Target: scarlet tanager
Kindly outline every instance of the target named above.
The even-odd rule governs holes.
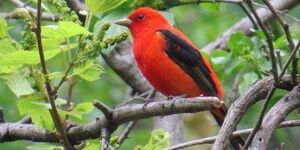
[[[120,25],[127,26],[131,32],[133,37],[133,50],[135,59],[141,72],[156,90],[167,96],[181,96],[183,95],[187,97],[206,96],[216,96],[222,100],[224,96],[220,83],[212,67],[206,59],[201,54],[193,43],[181,32],[168,23],[168,21],[157,11],[153,9],[145,7],[143,7],[136,10],[129,15],[129,17],[116,21],[115,23]],[[211,111],[217,122],[221,126],[224,120],[226,113],[226,107],[212,109]],[[239,144],[237,143],[243,144],[241,137],[236,139],[232,139],[231,142],[236,149],[239,149]]]

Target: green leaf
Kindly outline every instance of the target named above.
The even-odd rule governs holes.
[[[253,47],[253,43],[250,38],[246,36],[242,33],[241,32],[237,32],[237,33],[232,34],[228,42],[228,47],[231,51],[232,49],[232,54],[236,56],[244,55],[245,54],[249,54]]]
[[[9,67],[11,66],[22,65],[26,64],[31,65],[39,64],[40,62],[39,52],[37,51],[27,51],[19,50],[14,52],[13,52],[6,55],[1,55],[0,58],[0,66],[5,66]],[[46,51],[44,51],[45,60],[46,60],[50,59],[55,56],[61,51],[57,49],[56,50]]]
[[[151,137],[148,143],[143,147],[139,145],[135,147],[135,150],[161,150],[166,148],[169,147],[170,143],[170,134],[168,132],[161,130],[155,130],[151,133]]]
[[[1,17],[0,18],[0,39],[5,38],[9,37],[8,36],[8,32],[7,23],[5,19]]]
[[[90,102],[83,102],[85,103],[80,103],[76,105],[76,107],[72,110],[79,113],[80,114],[87,114],[91,112],[94,108],[93,104]]]
[[[72,112],[61,110],[59,110],[60,117],[61,116],[63,116],[64,117],[68,115],[69,116],[71,116],[81,120],[82,119],[82,115],[76,112]]]
[[[44,128],[50,131],[54,131],[55,129],[55,127],[50,114],[49,109],[49,104],[45,103],[43,103],[41,98],[36,96],[32,97],[29,97],[17,102],[18,110],[19,108],[20,115],[29,114],[34,124],[38,126],[38,127],[42,129]]]
[[[123,3],[127,1],[125,0],[87,0],[85,1],[88,9],[93,13],[104,13],[119,6]]]
[[[26,78],[25,78],[26,76],[20,72],[16,72],[9,74],[2,77],[5,81],[5,82],[8,86],[11,91],[18,97],[20,97],[30,95],[34,93],[35,92],[32,88],[30,84]]]
[[[211,56],[211,61],[212,59],[213,63],[217,64],[221,64],[225,62],[224,61],[228,58],[229,55],[227,54],[229,53],[223,50],[216,50],[212,52],[210,56]]]
[[[0,66],[0,74],[3,73],[8,74],[6,73],[11,73],[22,67],[21,65],[14,65],[12,66]]]
[[[47,75],[49,79],[49,80],[58,79],[56,78],[61,78],[66,74],[63,72],[54,72],[50,73]]]
[[[65,41],[65,39],[59,38],[42,38],[43,47],[44,51],[57,50],[59,49],[61,45],[59,45]]]
[[[4,39],[0,40],[0,56],[10,53],[16,51],[16,48],[13,44],[9,39]]]
[[[87,140],[87,144],[86,145],[83,149],[84,150],[96,150],[101,149],[101,143],[99,143],[99,140],[95,139],[93,140]]]
[[[206,4],[201,4],[204,8],[210,12],[214,12],[219,11],[220,5],[220,3],[204,3]]]
[[[288,42],[285,35],[280,36],[277,40],[276,38],[276,41],[274,43],[274,47],[278,49],[282,49],[287,50],[289,49]]]
[[[31,150],[63,150],[63,147],[62,146],[58,146],[53,144],[36,144],[34,145],[26,146],[26,149]]]
[[[86,34],[90,33],[86,30],[87,29],[76,23],[69,21],[61,21],[57,24],[59,25],[54,25],[42,26],[42,37],[55,38],[62,39],[66,39],[76,35]]]
[[[94,63],[94,61],[90,60],[89,60],[85,63],[80,65],[76,68],[74,70],[73,75],[77,75],[81,78],[87,81],[94,81],[98,79],[99,79],[99,77],[102,72],[102,71],[99,66]]]
[[[243,77],[240,84],[239,84],[238,88],[240,92],[238,93],[242,93],[249,88],[249,86],[255,82],[258,78],[257,74],[253,72],[249,72],[251,73],[245,73],[247,74],[243,75]]]

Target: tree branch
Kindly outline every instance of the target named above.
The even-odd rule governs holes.
[[[271,137],[271,136],[276,129],[279,125],[287,116],[287,115],[300,106],[300,86],[296,86],[293,90],[288,93],[288,95],[283,98],[275,104],[264,118],[260,128],[256,134],[252,142],[251,149],[263,150],[267,149],[267,146]]]
[[[212,144],[217,138],[217,136],[212,136],[214,137],[209,137],[201,139],[199,139],[195,140],[180,144],[170,147],[166,150],[176,150],[193,146],[197,145],[206,144]],[[288,120],[290,121],[285,121],[281,123],[278,127],[279,128],[292,127],[296,127],[300,126],[300,120]],[[242,129],[244,130],[235,131],[232,135],[232,137],[237,137],[250,134],[251,133],[253,129]]]
[[[35,34],[36,36],[39,54],[41,66],[42,68],[42,72],[45,76],[45,82],[46,90],[48,95],[47,100],[50,102],[51,110],[49,110],[53,121],[55,125],[56,129],[59,133],[60,134],[59,137],[61,138],[64,148],[68,150],[72,150],[74,149],[72,145],[70,144],[68,139],[63,125],[57,109],[55,103],[55,99],[53,95],[52,94],[52,88],[50,84],[50,81],[47,75],[48,74],[46,64],[42,42],[41,35],[41,12],[42,14],[41,0],[38,0],[37,3],[37,14],[36,29],[34,29]]]
[[[192,113],[202,111],[210,110],[211,108],[220,107],[224,103],[217,98],[213,97],[197,97],[193,98],[183,98],[173,101],[163,100],[152,102],[146,105],[144,104],[133,104],[122,106],[113,110],[112,117],[110,122],[116,126],[126,122],[155,116],[159,116],[175,114],[182,113]],[[27,140],[41,142],[58,142],[59,140],[55,133],[49,132],[44,129],[40,129],[35,126],[30,124],[8,123],[2,123],[0,126],[0,142],[20,140]],[[99,138],[101,131],[101,129],[107,127],[108,121],[104,115],[96,121],[89,123],[85,125],[81,125],[70,127],[67,133],[70,141],[76,142],[92,138]]]
[[[219,132],[217,137],[218,137],[214,144],[212,148],[214,150],[221,150],[225,148],[229,142],[229,138],[235,129],[242,117],[247,111],[250,107],[252,105],[259,100],[266,98],[267,95],[274,83],[274,81],[272,77],[268,77],[266,78],[258,81],[251,85],[249,89],[244,92],[231,106],[228,111],[223,124]],[[282,83],[279,87],[289,90],[291,90],[293,86],[290,81],[291,81],[291,77],[289,77],[285,76],[281,78]],[[300,79],[298,77],[298,83]]]

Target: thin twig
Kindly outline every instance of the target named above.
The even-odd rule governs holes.
[[[260,130],[256,133],[251,145],[252,146],[248,149],[257,149],[266,150],[269,142],[272,136],[272,135],[280,124],[293,110],[297,109],[300,105],[300,87],[299,85],[295,87],[288,94],[282,98],[273,106],[272,107],[268,113],[264,118]]]
[[[284,72],[288,69],[287,68],[293,59],[299,49],[300,45],[300,41],[299,40],[297,46],[293,49],[291,54],[289,58],[288,59],[288,60],[284,66],[282,72],[281,72],[279,77],[282,78],[282,76],[286,73]]]
[[[41,4],[41,0],[38,0],[37,3],[37,14],[36,29],[34,29],[35,34],[37,38],[38,49],[39,51],[40,61],[42,69],[42,71],[45,76],[45,80],[46,90],[48,95],[48,99],[50,103],[51,107],[51,110],[49,110],[53,120],[56,128],[60,135],[62,142],[63,145],[65,149],[70,150],[74,149],[72,145],[70,144],[64,128],[59,115],[57,108],[56,108],[54,96],[51,94],[52,90],[49,79],[47,75],[48,74],[46,65],[45,61],[44,52],[42,44],[41,35],[41,15],[42,11]]]
[[[243,149],[247,149],[251,143],[251,142],[253,139],[256,133],[259,129],[263,119],[265,113],[270,100],[276,88],[277,87],[273,86],[272,87],[267,96],[266,100],[264,104],[258,121],[257,122],[255,127],[253,131],[249,136],[246,141],[245,145],[244,145]],[[282,78],[287,68],[292,60],[294,56],[298,50],[300,46],[300,40],[297,45],[292,52],[292,53],[287,62],[283,68],[279,76],[279,78]],[[275,84],[279,84],[277,83],[275,82]]]
[[[252,0],[245,0],[250,10],[253,14],[254,15],[259,26],[263,32],[266,38],[266,42],[267,41],[270,53],[270,57],[272,66],[272,71],[274,78],[275,82],[276,82],[280,81],[278,79],[277,66],[276,59],[275,55],[273,42],[271,32],[267,30],[267,29],[263,22],[260,18],[254,7],[253,8]]]
[[[68,92],[66,106],[67,110],[71,109],[71,105],[72,107],[71,103],[73,92],[74,86],[76,85],[77,81],[73,80],[69,81],[69,83]]]
[[[69,73],[70,72],[72,67],[73,67],[74,63],[72,62],[70,62],[66,69],[66,70],[63,77],[61,79],[58,84],[54,86],[53,90],[51,92],[52,94],[56,94],[58,89],[62,86],[65,81],[67,81],[67,77]]]
[[[25,116],[24,118],[19,121],[18,122],[18,123],[23,124],[28,124],[32,123],[32,120],[30,116]]]
[[[123,143],[126,138],[128,138],[129,133],[130,133],[137,123],[139,121],[135,120],[133,121],[131,121],[128,125],[124,131],[118,138],[117,143],[119,146]],[[146,103],[155,96],[156,90],[152,89],[150,93],[147,95],[146,99]]]
[[[276,50],[275,52],[276,54],[277,59],[278,57],[279,68],[281,72],[283,68],[283,63],[281,57],[280,50]]]
[[[239,96],[239,83],[241,80],[242,76],[241,74],[237,74],[233,82],[231,88],[232,86],[231,95],[229,97],[230,106]]]
[[[294,44],[293,39],[290,31],[289,26],[281,17],[277,12],[276,10],[269,1],[265,0],[263,0],[264,2],[274,15],[277,19],[281,25],[285,33],[286,38],[289,44],[289,47],[292,52],[295,47],[295,42]],[[297,66],[297,59],[296,55],[293,55],[292,64],[292,72],[291,70],[292,80],[295,85],[296,83]]]
[[[284,16],[292,20],[297,23],[300,23],[300,20],[286,13],[288,12],[285,10],[282,11],[278,10],[275,9],[276,12],[282,16]],[[253,2],[253,5],[255,5],[259,7],[268,9],[269,8],[265,5],[259,3]]]
[[[217,138],[217,136],[212,136],[214,137],[209,137],[201,139],[199,139],[195,140],[180,144],[176,145],[173,146],[168,148],[167,150],[175,150],[189,147],[197,145],[206,144],[212,144]],[[278,128],[292,127],[296,127],[300,126],[300,120],[288,120],[290,121],[286,121],[282,122]],[[254,129],[242,129],[244,130],[235,131],[232,135],[232,137],[237,137],[250,134],[253,130]]]
[[[137,121],[131,121],[120,136],[118,138],[117,142],[116,142],[119,146],[123,143],[126,138],[128,138],[129,133],[130,133],[137,123]]]
[[[278,75],[277,70],[277,66],[276,59],[275,55],[273,42],[272,38],[271,33],[266,27],[262,21],[254,8],[251,0],[246,0],[246,2],[249,8],[254,15],[256,19],[256,20],[264,34],[266,38],[266,40],[268,44],[270,56],[272,67],[272,71],[275,83],[275,85],[273,85],[270,91],[269,91],[263,106],[258,120],[253,130],[249,136],[248,137],[243,148],[243,149],[247,150],[249,146],[254,137],[254,136],[259,129],[261,125],[263,118],[267,108],[272,96],[274,93],[276,89],[276,84],[279,83]]]
[[[106,105],[100,101],[98,100],[94,100],[93,105],[98,109],[103,112],[104,115],[108,120],[111,119],[113,111],[113,110]]]
[[[4,123],[5,122],[4,117],[3,109],[0,107],[0,123]]]
[[[277,88],[273,85],[271,88],[271,90],[269,91],[265,101],[264,102],[260,115],[253,130],[248,137],[246,141],[244,147],[243,145],[243,150],[247,150],[253,139],[256,133],[259,129],[263,120],[265,112],[266,112],[268,105],[276,89]]]
[[[102,128],[101,133],[101,150],[108,150],[109,146],[110,139],[111,133],[109,129],[107,128]]]
[[[243,2],[240,2],[239,5],[244,11],[245,12],[252,23],[255,30],[259,29],[258,28],[258,26],[256,22],[255,21],[255,20],[252,15],[251,12],[249,12],[248,8],[246,6]]]

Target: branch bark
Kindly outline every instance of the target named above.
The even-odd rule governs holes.
[[[218,134],[217,139],[213,145],[212,149],[215,150],[222,150],[227,146],[229,142],[229,138],[235,129],[242,117],[247,111],[251,105],[252,105],[259,100],[264,99],[265,99],[268,93],[274,84],[274,81],[272,77],[267,77],[267,78],[260,80],[256,82],[237,99],[229,109],[224,121],[224,122]],[[280,87],[285,89],[290,90],[292,89],[293,85],[290,81],[291,81],[291,77],[284,76],[283,78],[282,76],[282,83]],[[298,80],[299,82],[299,77]]]
[[[256,150],[263,150],[267,149],[268,144],[271,137],[271,136],[280,124],[287,116],[287,115],[300,106],[300,86],[296,86],[293,90],[288,93],[288,95],[283,98],[278,102],[274,105],[264,118],[260,128],[256,134],[252,142],[251,149]]]
[[[199,139],[195,140],[180,144],[170,147],[166,150],[176,150],[180,149],[197,145],[206,144],[212,144],[217,138],[217,136],[212,136],[214,137],[209,137],[201,139]],[[288,120],[290,121],[285,121],[280,124],[278,128],[292,127],[296,127],[300,126],[300,120]],[[236,131],[231,135],[234,137],[238,137],[243,135],[247,135],[251,133],[253,129],[244,129],[242,130]]]
[[[97,121],[92,122],[85,125],[81,125],[70,127],[67,133],[70,141],[72,142],[76,142],[92,138],[98,138],[101,134],[101,129],[108,127],[108,121],[110,121],[110,125],[112,124],[117,126],[123,123],[135,120],[142,119],[155,116],[159,116],[175,114],[182,113],[191,113],[208,110],[212,108],[219,107],[224,103],[217,98],[213,97],[196,97],[194,98],[184,98],[173,101],[163,100],[152,102],[146,105],[144,104],[134,104],[122,106],[113,110],[111,119],[107,120],[105,116],[100,117]],[[27,140],[41,142],[58,142],[59,140],[56,135],[56,134],[52,132],[48,132],[44,129],[39,129],[37,126],[29,124],[9,123],[0,123],[0,142],[20,140]]]

